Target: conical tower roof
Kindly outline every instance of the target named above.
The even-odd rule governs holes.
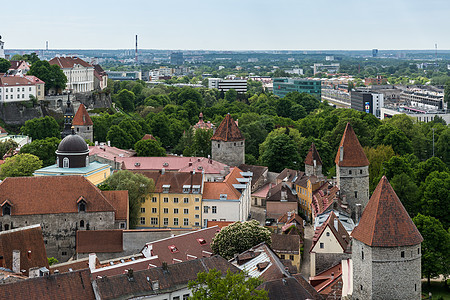
[[[212,136],[211,140],[222,141],[242,141],[245,139],[244,138],[242,134],[237,125],[233,119],[230,114],[227,114],[224,119],[216,130],[213,136]]]
[[[369,246],[376,247],[387,247],[410,246],[419,244],[424,240],[390,184],[385,176],[383,176],[368,203],[363,213],[359,223],[352,233],[352,237],[364,243]]]
[[[350,123],[347,123],[347,125],[341,140],[340,144],[335,160],[336,164],[342,167],[355,167],[368,166],[369,162]],[[343,149],[343,156],[341,160],[341,152]]]
[[[316,165],[323,165],[319,154],[316,148],[314,143],[312,143],[310,147],[309,151],[304,161],[305,165],[309,165],[314,166],[314,160],[316,161]]]
[[[91,126],[94,124],[93,123],[84,105],[82,104],[81,104],[78,109],[72,121],[72,124],[75,126]]]

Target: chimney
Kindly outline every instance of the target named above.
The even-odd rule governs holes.
[[[96,268],[96,263],[97,257],[95,253],[90,253],[89,256],[89,268],[92,273]]]
[[[317,163],[315,159],[313,161],[313,166],[316,167],[317,165]]]
[[[133,269],[128,269],[127,272],[128,281],[134,281],[134,278]]]
[[[159,290],[159,280],[154,280],[156,281],[152,281],[152,288],[154,291]]]
[[[107,141],[107,142],[108,147],[112,146],[111,145],[110,141]]]
[[[31,251],[30,249],[27,253],[27,257],[30,261],[31,257]]]
[[[162,168],[161,170],[161,174],[164,175],[165,173],[165,168]]]
[[[98,146],[99,145],[98,141],[95,141],[95,146]]]
[[[360,218],[361,218],[362,206],[360,203],[357,203],[356,206],[356,222],[359,222]]]
[[[20,273],[20,250],[13,250],[12,261],[12,271],[15,273]]]
[[[334,227],[337,232],[338,230],[338,219],[336,216],[334,219]]]
[[[344,147],[342,146],[341,145],[339,149],[340,155],[339,161],[343,161],[344,151]]]

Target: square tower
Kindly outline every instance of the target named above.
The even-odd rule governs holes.
[[[237,122],[234,121],[230,114],[227,114],[224,119],[216,130],[214,134],[211,139],[212,143],[212,159],[223,163],[230,166],[238,166],[245,163],[245,139],[242,134],[238,127]]]

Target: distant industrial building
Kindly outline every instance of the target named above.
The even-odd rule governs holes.
[[[371,77],[365,78],[365,84],[366,86],[379,85],[385,85],[387,82],[387,78],[384,77],[380,75],[375,76],[377,77]]]
[[[445,110],[444,93],[443,89],[432,87],[414,87],[412,88],[408,88],[402,91],[400,95],[400,102],[405,103],[410,106],[422,109],[431,110]]]
[[[208,78],[208,88],[213,89],[213,88],[218,89],[221,91],[226,92],[233,88],[235,90],[239,93],[246,93],[247,91],[247,80],[241,80],[237,79],[229,80],[218,78]]]
[[[377,57],[378,55],[378,49],[372,49],[372,57]]]
[[[363,111],[367,113],[370,113],[374,115],[379,118],[381,118],[381,109],[384,105],[384,94],[380,93],[373,92],[361,90],[357,90],[355,91],[351,91],[350,95],[351,101],[351,108],[359,111]]]
[[[273,92],[276,96],[283,97],[288,93],[296,91],[300,93],[307,93],[312,95],[320,99],[321,97],[321,80],[314,80],[298,78],[274,78],[273,83]]]
[[[122,80],[120,81],[127,80],[142,80],[142,72],[140,71],[111,71],[107,70],[106,73],[109,79],[114,80]]]
[[[339,72],[340,65],[339,63],[325,64],[319,63],[315,63],[313,67],[314,73],[314,75],[318,73],[324,73],[322,72],[334,74]]]
[[[184,61],[183,53],[181,52],[172,52],[170,56],[170,61],[172,65],[183,65]]]

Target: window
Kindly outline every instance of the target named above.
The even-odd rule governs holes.
[[[189,209],[184,209],[184,214],[189,214]]]
[[[364,173],[363,172],[362,168],[360,171],[360,174]]]
[[[201,208],[199,206],[195,206],[195,210],[197,211]]]
[[[66,251],[62,251],[61,254],[63,256],[67,256],[67,252]]]
[[[188,300],[189,298],[189,294],[184,294],[183,296],[183,300]]]
[[[188,218],[184,218],[184,223],[183,221],[184,225],[184,226],[188,226],[189,224],[189,219]]]
[[[152,197],[152,202],[155,203],[157,202],[157,197]]]
[[[152,217],[151,220],[151,225],[158,225],[158,218],[156,217]]]
[[[145,217],[141,217],[140,219],[140,223],[141,225],[145,225]]]
[[[169,198],[165,197],[164,196],[163,201],[164,203],[168,203]]]
[[[153,207],[152,209],[152,213],[156,214],[157,212],[157,208]]]
[[[25,94],[22,94],[22,98],[25,98]]]
[[[189,198],[184,198],[184,203],[189,203]]]
[[[183,193],[189,193],[190,189],[190,187],[183,187]]]
[[[294,260],[294,255],[290,255],[289,258],[290,260]]]
[[[164,214],[168,214],[168,208],[163,208],[163,212]]]
[[[178,198],[174,198],[174,203],[178,203],[179,201],[179,199]]]
[[[195,198],[195,202],[199,202],[199,198]]]
[[[217,207],[216,206],[212,206],[212,213],[215,213],[213,214],[217,213]]]
[[[218,144],[218,148],[220,148],[220,144]]]
[[[198,219],[199,219],[199,215],[195,215],[195,218]]]
[[[80,227],[83,228],[84,226],[84,220],[80,220]]]
[[[283,254],[279,255],[281,256],[281,259],[285,259],[285,255]]]
[[[361,259],[364,260],[364,253],[365,252],[361,251]]]
[[[174,297],[173,296],[173,300],[180,300],[180,297],[178,296]]]
[[[357,198],[357,191],[353,192],[355,193],[355,198]]]
[[[145,208],[143,207],[141,207],[140,210],[141,213],[145,213]]]
[[[178,226],[179,225],[178,218],[174,218],[173,220],[173,224],[174,226]]]
[[[126,228],[126,224],[122,222],[120,224],[120,229],[125,229]]]
[[[204,206],[204,213],[208,213],[209,209],[209,207],[208,206]]]
[[[173,211],[174,214],[178,214],[178,208],[174,208]]]
[[[169,220],[168,218],[164,218],[163,220],[163,224],[164,226],[168,226]]]
[[[420,249],[419,247],[417,252],[418,252],[419,255],[420,253]]]
[[[320,249],[323,249],[324,247],[324,243],[320,243]]]
[[[360,286],[360,290],[362,291],[363,290],[363,286],[361,284]]]
[[[401,258],[404,258],[405,256],[405,252],[403,251],[401,251]]]
[[[330,232],[327,232],[326,235],[327,237],[330,236]]]
[[[9,230],[9,224],[5,224],[4,226],[4,230]]]
[[[69,159],[66,157],[64,157],[63,162],[63,168],[69,168]]]
[[[31,87],[29,87],[29,91],[31,91]]]

